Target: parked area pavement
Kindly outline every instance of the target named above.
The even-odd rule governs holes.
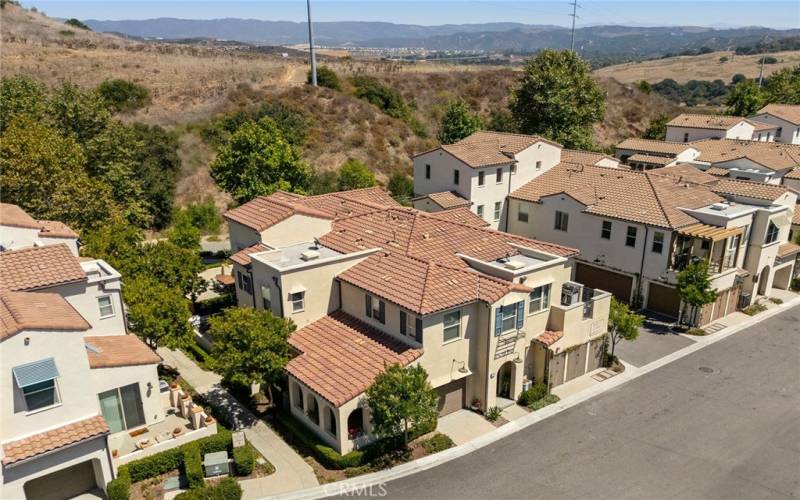
[[[461,409],[442,417],[438,419],[437,428],[438,432],[448,435],[457,445],[465,443],[475,438],[488,433],[494,430],[495,426],[481,415],[468,409]]]
[[[615,353],[619,359],[630,365],[641,367],[647,364],[679,350],[693,343],[694,339],[671,331],[670,326],[675,320],[654,313],[646,312],[645,322],[640,331],[639,337],[634,341],[622,341],[616,346]]]
[[[162,356],[165,364],[178,370],[182,377],[186,380],[216,408],[230,417],[236,429],[243,429],[247,439],[275,468],[275,473],[265,477],[240,481],[244,499],[255,499],[286,492],[317,486],[319,483],[311,467],[287,444],[271,429],[247,408],[240,404],[221,384],[220,375],[202,369],[182,352],[159,347],[158,352]]]
[[[599,368],[558,386],[551,389],[551,393],[562,399],[572,396],[597,385],[617,374],[612,372],[602,377],[598,377],[599,374],[611,371],[604,368]]]

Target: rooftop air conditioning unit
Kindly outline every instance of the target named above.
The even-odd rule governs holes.
[[[719,211],[722,211],[726,209],[729,205],[725,203],[715,203],[711,205],[711,209]]]
[[[309,251],[302,252],[301,255],[301,259],[305,261],[309,261],[317,259],[320,257],[320,253],[318,251],[314,250],[307,250]]]
[[[505,264],[505,268],[513,270],[517,270],[521,269],[526,266],[523,262],[516,260],[508,260]]]
[[[583,286],[578,283],[572,282],[567,282],[562,286],[561,305],[566,306],[571,306],[580,302],[581,292]]]

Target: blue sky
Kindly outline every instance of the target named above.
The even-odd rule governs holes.
[[[569,25],[570,0],[554,1],[517,0],[511,1],[465,1],[461,0],[435,1],[374,0],[366,1],[312,0],[312,7],[315,21],[377,21],[429,25],[512,21],[530,24]],[[689,25],[721,27],[742,26],[766,26],[776,28],[800,28],[800,1],[729,0],[691,1],[665,0],[612,1],[604,0],[579,0],[578,23],[582,25],[613,24],[650,26]],[[36,7],[54,17],[76,17],[82,19],[142,19],[158,17],[173,17],[189,19],[209,19],[229,17],[299,21],[305,18],[305,0],[273,1],[254,0],[244,1],[177,0],[163,1],[98,0],[90,1],[56,0],[23,0],[23,5]]]

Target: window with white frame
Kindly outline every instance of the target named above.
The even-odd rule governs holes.
[[[655,253],[659,253],[659,254],[663,252],[665,234],[662,232],[654,232],[653,240],[652,245],[652,252]]]
[[[450,311],[443,314],[443,341],[446,342],[460,338],[461,332],[461,313],[460,310]]]
[[[601,236],[602,240],[603,239],[611,240],[612,228],[612,222],[610,221],[602,221]]]
[[[35,384],[22,388],[27,410],[29,412],[55,405],[60,402],[56,381],[55,379],[51,379]]]
[[[272,306],[271,307],[272,298],[271,287],[262,285],[261,288],[262,302],[264,310],[271,310]]]
[[[478,205],[476,211],[478,216],[483,217],[484,215],[484,205]]]
[[[555,218],[554,229],[557,230],[567,232],[568,228],[569,215],[567,213],[559,211],[555,211]]]
[[[503,177],[503,172],[502,168],[497,168],[496,171],[496,183],[502,183]]]
[[[769,244],[777,241],[778,236],[779,232],[779,228],[775,225],[773,221],[770,221],[768,226],[766,235],[765,240],[765,244]]]
[[[101,318],[109,317],[114,315],[114,309],[111,295],[105,295],[97,298],[100,315]]]
[[[479,171],[478,174],[478,186],[484,186],[485,182],[485,172],[481,171]]]
[[[305,291],[300,291],[289,294],[289,299],[292,305],[292,313],[300,312],[304,311],[304,297]]]
[[[529,207],[527,203],[521,202],[518,205],[518,221],[527,223],[529,220]]]
[[[631,247],[635,247],[636,245],[637,232],[637,228],[633,226],[628,226],[626,236],[626,240],[625,245]]]
[[[550,305],[551,283],[534,288],[529,297],[529,305],[528,312],[531,314],[548,309]]]
[[[501,318],[502,316],[502,333],[507,333],[516,330],[517,310],[517,304],[511,304],[502,307]]]
[[[494,207],[494,212],[493,217],[495,221],[499,220],[501,215],[502,202],[495,202]]]

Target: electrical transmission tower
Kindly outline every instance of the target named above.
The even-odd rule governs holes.
[[[577,0],[573,0],[572,4],[573,8],[571,16],[572,17],[571,38],[571,51],[575,52],[574,51],[575,43],[575,31],[577,15],[577,11],[578,5]]]
[[[311,80],[312,86],[317,87],[317,78],[316,61],[314,44],[313,37],[312,20],[311,13],[310,0],[307,0],[308,29],[309,44],[310,52]]]

